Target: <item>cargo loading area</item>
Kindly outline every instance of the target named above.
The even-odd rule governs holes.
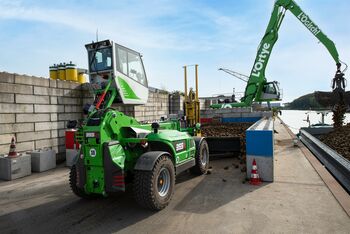
[[[337,21],[348,22],[344,4],[325,3],[315,5],[312,9],[327,21],[331,34],[327,35],[294,0],[276,0],[260,43],[256,43],[256,33],[261,32],[263,9],[269,4],[228,1],[222,4],[192,1],[176,2],[167,1],[103,4],[99,2],[63,4],[59,1],[48,4],[17,1],[13,4],[0,2],[0,8],[7,11],[1,23],[5,46],[0,61],[0,233],[277,233],[350,233],[350,92],[347,87],[346,73],[348,66],[342,55],[346,45],[335,42],[344,42],[347,28],[341,28]],[[326,61],[301,35],[290,36],[298,31],[291,27],[286,37],[278,35],[287,13],[313,35],[331,61]],[[252,50],[256,54],[249,75],[237,71],[244,68]],[[338,17],[324,17],[332,4]],[[123,21],[107,20],[114,12]],[[287,39],[287,43],[275,48],[279,39]],[[269,71],[269,59],[277,55]],[[245,84],[239,85],[228,79],[234,78]],[[317,124],[313,115],[319,115],[321,120]],[[67,14],[78,9],[81,14]],[[330,73],[329,62],[334,70]],[[20,53],[25,46],[26,53]]]
[[[53,170],[6,182],[0,181],[0,230],[5,233],[25,233],[29,230],[34,233],[45,232],[84,233],[89,232],[100,233],[113,232],[132,233],[147,232],[151,233],[184,232],[202,233],[209,232],[258,233],[256,232],[276,233],[347,233],[350,229],[349,217],[310,163],[299,147],[294,147],[292,139],[285,126],[277,119],[274,124],[275,128],[275,149],[274,183],[263,183],[259,186],[254,186],[243,182],[245,174],[233,165],[240,163],[235,158],[217,159],[211,159],[211,174],[195,177],[185,172],[177,178],[176,189],[173,199],[167,208],[159,212],[153,212],[140,208],[133,199],[131,192],[121,193],[109,198],[93,200],[81,200],[72,193],[67,182],[69,169],[62,165]]]

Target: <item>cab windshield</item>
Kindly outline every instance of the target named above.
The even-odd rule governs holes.
[[[112,47],[105,47],[107,48],[103,48],[95,50],[89,52],[89,68],[90,72],[97,72],[101,71],[110,70],[112,69]]]

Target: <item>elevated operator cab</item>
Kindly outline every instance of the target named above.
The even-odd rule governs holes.
[[[259,101],[280,101],[281,99],[281,95],[278,82],[276,81],[272,81],[274,82],[268,82],[264,84],[261,95],[259,99]]]
[[[118,91],[113,103],[132,105],[137,105],[146,104],[148,97],[148,84],[146,75],[143,64],[142,57],[140,53],[115,43],[109,40],[105,40],[85,45],[88,52],[88,58],[90,82],[94,90],[101,90],[105,88],[110,77],[114,78],[110,88]]]

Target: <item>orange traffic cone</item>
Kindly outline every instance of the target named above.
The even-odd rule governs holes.
[[[16,147],[15,143],[15,139],[13,136],[12,138],[9,152],[8,157],[17,157]]]
[[[254,158],[252,165],[251,175],[250,184],[255,185],[259,185],[261,184],[261,180],[260,180],[257,167],[255,159]]]

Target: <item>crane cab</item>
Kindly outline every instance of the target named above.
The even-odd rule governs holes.
[[[266,82],[263,86],[259,101],[280,101],[281,99],[281,93],[279,88],[279,84],[277,81],[274,81],[270,82]]]
[[[88,59],[90,82],[95,92],[96,91],[101,90],[105,88],[110,77],[112,77],[113,81],[110,88],[116,90],[117,94],[113,102],[118,104],[137,105],[146,104],[148,97],[148,86],[147,77],[145,72],[141,54],[140,53],[109,40],[105,40],[85,45],[88,53]]]

